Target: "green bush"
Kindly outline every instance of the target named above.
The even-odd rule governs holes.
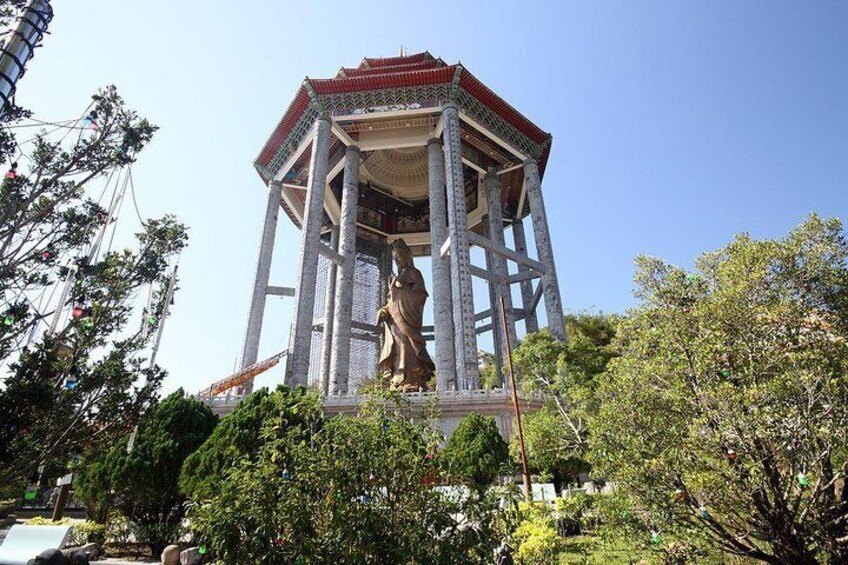
[[[443,467],[451,478],[460,480],[479,493],[484,492],[497,478],[509,461],[509,447],[502,438],[493,418],[471,413],[461,419],[440,455]]]
[[[522,503],[519,510],[522,517],[513,534],[513,538],[517,546],[516,556],[521,565],[552,565],[558,563],[560,553],[564,547],[564,542],[557,532],[554,518],[546,505],[538,503],[530,504]]]
[[[45,525],[69,525],[73,527],[67,543],[68,546],[77,546],[89,543],[95,543],[101,546],[106,543],[107,535],[107,525],[89,521],[81,521],[65,517],[57,521],[42,517],[35,517],[25,521],[25,525],[34,525],[38,526]]]

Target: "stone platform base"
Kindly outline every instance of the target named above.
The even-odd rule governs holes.
[[[449,391],[402,393],[401,409],[413,416],[421,416],[435,399],[437,408],[440,413],[441,430],[446,437],[452,433],[463,416],[473,413],[494,417],[499,430],[507,442],[512,438],[514,423],[514,411],[511,391],[504,389]],[[372,397],[368,395],[350,394],[326,396],[323,400],[325,409],[328,416],[345,415],[356,415],[361,404]],[[208,400],[214,413],[222,416],[231,413],[241,399],[240,395]],[[542,395],[529,395],[519,394],[519,404],[522,414],[532,413],[542,407],[544,399]]]
[[[512,438],[514,423],[514,409],[511,391],[503,389],[485,390],[445,391],[402,394],[401,410],[413,416],[421,416],[435,399],[437,409],[440,414],[440,424],[442,433],[447,437],[454,431],[461,418],[472,413],[493,417],[503,438],[508,441]],[[366,395],[325,396],[324,403],[327,414],[331,416],[344,414],[355,415],[358,411],[360,405],[370,397]],[[522,415],[535,411],[542,407],[544,398],[539,395],[519,395],[519,404]]]

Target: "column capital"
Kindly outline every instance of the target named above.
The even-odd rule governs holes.
[[[444,112],[450,109],[455,109],[458,113],[459,107],[456,103],[451,101],[446,103],[442,105],[442,112]]]
[[[276,187],[281,187],[282,185],[282,181],[275,179],[273,179],[269,181],[268,186],[269,188]]]
[[[427,144],[428,146],[432,144],[435,144],[440,146],[442,145],[442,141],[441,139],[436,137],[431,137],[433,138],[428,139]]]
[[[537,160],[531,157],[527,159],[521,164],[525,167],[525,168],[530,166],[537,165],[538,165]]]
[[[345,148],[346,153],[351,152],[351,153],[356,152],[354,153],[361,154],[361,150],[358,146],[354,145],[349,145]]]
[[[483,177],[485,181],[498,180],[497,169],[493,167],[490,167]]]
[[[333,122],[331,118],[328,114],[324,113],[320,113],[316,119],[316,122],[320,121],[324,121],[329,123]]]

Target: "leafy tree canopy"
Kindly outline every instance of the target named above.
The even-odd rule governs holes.
[[[591,422],[591,460],[596,470],[633,494],[656,530],[668,529],[706,536],[726,551],[771,563],[848,563],[848,456],[848,382],[845,377],[848,348],[848,249],[840,222],[812,216],[782,240],[755,240],[743,234],[721,250],[701,256],[691,274],[655,258],[639,257],[636,279],[640,304],[620,326],[617,342],[622,357],[613,360],[598,390],[600,409]]]

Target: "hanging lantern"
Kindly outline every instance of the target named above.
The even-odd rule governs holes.
[[[65,381],[64,385],[65,389],[69,390],[73,390],[76,386],[77,384],[77,380],[75,376],[68,376]]]
[[[84,118],[83,122],[84,124],[93,128],[93,129],[97,129],[99,126],[97,120],[98,115],[96,111],[92,111]]]
[[[157,324],[158,320],[157,316],[152,315],[147,318],[147,322],[150,326],[154,326]]]
[[[729,377],[732,375],[732,371],[731,370],[729,367],[726,367],[721,370],[721,375],[724,377]]]
[[[278,547],[281,547],[285,545],[285,539],[281,537],[277,537],[274,541],[274,545]]]
[[[82,317],[85,313],[85,309],[83,306],[79,305],[75,305],[72,310],[72,317],[74,318],[78,318]]]
[[[11,314],[6,314],[3,320],[4,325],[8,326],[12,326],[15,322],[15,317]]]
[[[24,495],[24,499],[28,501],[32,501],[36,498],[38,493],[38,489],[36,485],[30,485],[26,487]]]
[[[290,471],[289,473],[288,469],[284,469],[281,473],[281,475],[280,475],[283,480],[289,480],[290,478]]]
[[[79,464],[81,460],[79,455],[73,455],[71,458],[71,464],[74,465],[79,465]]]
[[[655,544],[660,544],[662,541],[662,537],[659,533],[655,531],[651,531],[651,542]]]
[[[726,457],[730,462],[734,462],[737,460],[738,456],[737,452],[734,449],[730,448],[726,450]]]
[[[710,519],[710,515],[707,509],[704,505],[700,505],[698,509],[698,513],[701,518],[704,519]]]
[[[202,545],[198,547],[198,553],[202,555],[205,555],[207,552],[207,548],[203,545]]]
[[[427,453],[425,457],[425,458],[427,461],[431,461],[434,459],[435,455],[434,453]]]
[[[687,500],[687,496],[684,490],[678,487],[675,491],[675,496],[678,500],[683,501]]]
[[[364,504],[364,503],[368,503],[371,501],[371,497],[369,495],[365,494],[364,494],[359,497],[359,501]]]
[[[794,446],[790,445],[789,444],[786,448],[786,453],[791,456],[795,454],[795,450]]]
[[[797,480],[800,487],[804,488],[809,486],[810,482],[808,477],[802,472],[799,472],[797,476]]]
[[[7,179],[15,179],[17,175],[17,171],[18,163],[14,161],[11,165],[10,169],[7,171],[6,176]]]

